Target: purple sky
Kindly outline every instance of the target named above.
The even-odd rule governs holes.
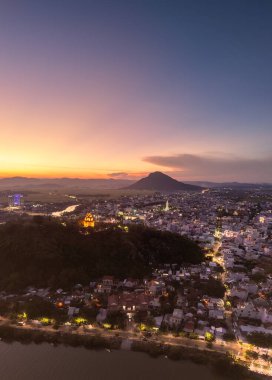
[[[135,0],[125,1],[87,0],[67,1],[3,0],[0,5],[0,122],[1,128],[0,151],[0,176],[19,175],[52,176],[106,177],[110,174],[116,177],[139,176],[151,171],[162,170],[182,180],[200,180],[272,182],[272,48],[271,1],[233,0],[178,0]]]

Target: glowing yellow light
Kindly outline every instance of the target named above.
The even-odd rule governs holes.
[[[112,327],[111,324],[105,323],[104,322],[103,327],[106,329],[110,329]]]
[[[94,228],[95,224],[94,219],[91,213],[87,213],[85,217],[81,223],[82,224],[84,228]]]
[[[74,319],[74,322],[77,324],[86,324],[88,322],[87,319],[80,317],[78,317]]]
[[[41,319],[40,317],[40,322],[45,325],[49,325],[49,324],[53,323],[53,320],[47,317],[42,317]]]
[[[142,331],[146,331],[147,330],[147,326],[145,324],[141,323],[140,325],[139,323],[139,329]]]
[[[205,340],[208,342],[212,342],[214,339],[214,335],[212,333],[208,332],[206,332],[205,335]]]
[[[24,311],[23,313],[17,315],[18,319],[22,319],[20,320],[24,319],[27,319],[27,315]]]

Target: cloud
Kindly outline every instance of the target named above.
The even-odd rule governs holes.
[[[107,175],[112,178],[121,179],[128,179],[129,174],[125,172],[114,172],[112,173],[108,173]]]
[[[179,178],[195,180],[209,180],[232,181],[259,182],[272,182],[272,157],[260,158],[243,158],[234,156],[216,152],[216,154],[205,155],[181,154],[165,156],[148,156],[143,158],[143,161],[159,166],[171,169]]]
[[[124,172],[115,172],[111,173],[108,173],[107,176],[111,177],[109,178],[129,180],[136,181],[148,175],[150,173],[148,172],[128,172],[130,173]]]
[[[128,176],[128,173],[124,172],[116,172],[112,173],[108,173],[108,176],[113,177],[124,177]]]

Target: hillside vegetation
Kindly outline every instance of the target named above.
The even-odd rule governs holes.
[[[199,263],[203,258],[201,250],[196,243],[188,239],[172,233],[158,231],[137,226],[131,226],[127,233],[115,228],[99,231],[91,231],[89,235],[84,235],[79,232],[78,226],[74,225],[64,226],[58,222],[45,219],[38,219],[30,222],[18,223],[10,223],[0,226],[0,289],[11,290],[23,289],[27,286],[50,287],[60,287],[67,288],[77,283],[88,284],[90,280],[106,275],[111,275],[121,278],[131,277],[141,278],[151,273],[152,265],[157,265],[165,263]]]

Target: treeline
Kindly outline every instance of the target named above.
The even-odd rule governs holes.
[[[55,288],[60,287],[67,289],[77,283],[88,284],[90,280],[106,275],[112,275],[118,278],[141,278],[151,273],[152,265],[159,265],[165,263],[200,263],[203,259],[203,255],[198,245],[194,242],[184,237],[168,232],[163,232],[139,226],[130,226],[128,233],[114,227],[98,231],[91,230],[89,235],[80,234],[78,225],[74,224],[65,226],[57,221],[44,218],[36,218],[32,221],[6,223],[0,226],[0,289],[9,291],[20,290],[28,286],[45,287]]]
[[[120,348],[121,343],[121,339],[117,337],[109,337],[105,338],[98,334],[92,335],[87,335],[66,333],[57,331],[55,332],[44,331],[39,329],[33,330],[35,329],[18,328],[14,326],[4,325],[0,325],[0,337],[2,341],[9,343],[16,341],[26,344],[34,343],[37,344],[44,343],[44,342],[52,344],[57,345],[61,344],[74,347],[83,347],[89,349],[101,349],[103,348],[116,349]]]
[[[36,295],[28,297],[18,297],[18,299],[5,299],[7,300],[0,299],[0,315],[5,316],[12,321],[18,321],[18,315],[22,315],[25,313],[30,320],[39,319],[44,317],[53,319],[57,323],[62,323],[68,321],[67,313],[66,309],[62,308],[58,308],[54,303],[47,300]],[[82,308],[83,312],[86,308]]]

